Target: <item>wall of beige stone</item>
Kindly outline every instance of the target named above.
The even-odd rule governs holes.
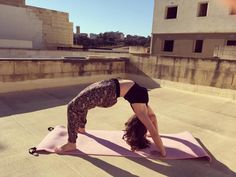
[[[132,55],[130,58],[130,63],[128,68],[127,66],[127,73],[137,74],[144,73],[149,76],[153,78],[172,81],[176,82],[187,83],[196,85],[209,86],[226,89],[232,89],[236,90],[236,61],[229,60],[211,59],[192,58],[170,57],[143,56]]]
[[[99,80],[114,77],[120,77],[132,79],[141,84],[149,88],[167,87],[210,95],[220,96],[236,100],[236,61],[228,60],[174,57],[161,57],[145,55],[131,55],[129,59],[125,58],[119,59],[103,59],[99,58],[95,59],[84,59],[80,60],[76,59],[7,59],[0,59],[0,93],[10,92],[8,91],[26,90],[40,88],[55,87],[69,85],[73,85],[93,82]]]
[[[149,51],[148,47],[138,46],[129,46],[129,53],[134,54],[145,54],[149,53]]]
[[[0,58],[54,58],[73,57],[78,57],[97,58],[114,58],[129,57],[129,53],[125,52],[121,52],[117,51],[116,52],[110,51],[76,51],[56,50],[42,50],[22,49],[0,49]]]
[[[149,80],[150,87],[158,87],[157,83],[162,86],[168,86],[185,90],[213,95],[228,97],[236,100],[236,61],[231,60],[209,59],[193,58],[169,57],[147,56],[143,56],[133,55],[130,57],[130,61],[126,68],[127,77],[134,78],[138,78],[143,80],[143,84],[147,80]]]
[[[234,33],[236,28],[235,17],[234,15],[230,15],[230,9],[231,11],[230,5],[226,3],[226,0],[206,0],[208,1],[200,0],[155,0],[155,4],[153,22],[152,33],[156,34],[164,34],[199,33]],[[177,19],[165,19],[166,11],[166,7],[178,6]],[[208,2],[208,11],[206,17],[197,17],[199,3],[203,2]]]
[[[22,41],[31,41],[32,43],[32,47],[35,48],[43,48],[42,29],[42,21],[32,12],[28,10],[24,7],[19,7],[7,5],[0,4],[0,39],[5,40],[9,40],[9,41],[13,40],[18,40],[18,42],[16,43],[6,43],[5,47],[3,42],[2,48],[23,48],[21,47],[25,45],[20,42],[25,43]]]
[[[7,59],[0,59],[0,93],[4,93],[18,91],[38,89],[48,88],[55,87],[60,87],[83,84],[93,83],[99,80],[111,78],[116,77],[125,77],[125,67],[127,60],[125,59],[91,59],[87,60],[59,59],[36,59],[32,60],[22,59],[11,60]]]
[[[208,86],[225,89],[232,89],[236,90],[236,62],[229,60],[205,59],[184,58],[172,57],[159,57],[146,55],[144,56],[131,55],[129,62],[125,59],[58,59],[0,59],[0,82],[11,82],[28,80],[63,77],[76,77],[80,76],[101,74],[120,73],[124,73],[133,74],[141,76],[145,76],[152,78],[196,85]]]
[[[0,4],[3,4],[17,6],[24,6],[25,4],[25,0],[0,0]]]
[[[228,40],[235,40],[235,31],[236,23],[234,23],[235,19],[235,15],[231,15],[232,6],[233,0],[209,0],[205,1],[201,0],[155,0],[152,30],[153,37],[151,46],[151,53],[157,55],[179,56],[190,57],[213,57],[214,48],[218,46],[225,46]],[[162,49],[163,43],[161,39],[170,40],[176,40],[175,42],[176,46],[173,52],[163,52]],[[202,53],[193,53],[193,48],[194,40],[204,40],[203,49]],[[167,9],[168,7],[172,7],[177,5],[177,17],[173,19],[166,19]],[[199,9],[199,3],[208,3],[207,16],[201,17],[197,16]],[[190,35],[187,39],[185,35]]]
[[[32,12],[36,14],[36,15],[42,22],[43,27],[42,32],[42,36],[44,44],[44,48],[49,49],[55,49],[58,47],[72,47],[73,45],[73,23],[69,22],[69,14],[64,12],[62,12],[46,9],[35,7],[30,6],[26,6],[27,9]]]
[[[220,46],[224,46],[227,40],[225,39],[230,39],[229,36],[231,35],[227,34],[213,34],[215,35],[208,34],[204,34],[180,35],[182,34],[176,35],[161,35],[153,34],[153,40],[152,44],[151,51],[153,55],[157,55],[176,56],[192,57],[199,58],[211,58],[214,56],[214,52],[216,48]],[[172,52],[167,52],[163,51],[164,40],[174,40],[174,48]],[[194,44],[195,42],[198,38],[204,41],[203,45],[203,49],[201,53],[197,53],[193,52],[194,48]]]
[[[230,60],[236,60],[236,46],[218,46],[220,47],[216,47],[214,51],[214,57],[217,57]]]
[[[68,13],[52,10],[35,7],[29,6],[25,6],[23,1],[12,1],[8,3],[7,1],[0,1],[0,22],[1,26],[0,35],[0,39],[15,40],[25,40],[32,41],[34,49],[57,49],[57,47],[73,47],[73,23],[69,22],[69,15]],[[17,46],[6,46],[3,48],[17,48]],[[24,4],[22,5],[16,5],[18,4]]]
[[[125,67],[126,59],[85,59],[81,60],[75,59],[53,59],[55,60],[49,59],[36,59],[32,60],[28,59],[17,59],[13,60],[5,59],[1,59],[0,64],[0,82],[4,83],[9,82],[14,82],[31,80],[44,79],[52,79],[70,77],[77,77],[103,75],[107,75],[125,73]]]

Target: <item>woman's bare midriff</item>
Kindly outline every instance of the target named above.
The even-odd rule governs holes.
[[[120,86],[120,96],[123,97],[124,97],[129,90],[134,84],[134,81],[130,80],[119,80]]]

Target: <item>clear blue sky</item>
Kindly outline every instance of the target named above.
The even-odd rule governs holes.
[[[26,0],[27,5],[40,7],[50,9],[66,12],[70,13],[69,14],[70,21],[74,23],[74,30],[76,26],[80,26],[82,33],[101,33],[109,31],[118,31],[122,32],[126,35],[128,34],[146,36],[151,35],[153,14],[154,4],[154,0]]]

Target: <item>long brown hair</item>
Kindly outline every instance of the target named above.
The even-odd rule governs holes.
[[[125,124],[125,132],[123,136],[123,139],[131,146],[131,150],[134,151],[139,149],[143,149],[149,147],[150,143],[150,141],[146,139],[146,136],[147,130],[143,123],[140,121],[136,115],[133,115]]]

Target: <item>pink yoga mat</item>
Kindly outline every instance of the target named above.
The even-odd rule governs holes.
[[[89,155],[114,156],[144,157],[151,158],[161,158],[159,152],[155,146],[151,138],[148,139],[152,142],[151,147],[138,151],[132,152],[129,145],[122,139],[123,131],[119,131],[87,130],[87,134],[78,134],[77,146],[77,150],[70,152],[65,154],[80,155],[84,154]],[[163,159],[184,159],[201,158],[205,158],[210,161],[211,159],[207,153],[189,132],[183,132],[176,134],[162,134],[161,137],[167,152],[167,156]],[[56,147],[65,144],[67,141],[68,136],[66,127],[61,126],[57,126],[54,130],[48,133],[48,134],[37,147],[37,152],[44,151],[53,153],[55,148]]]

